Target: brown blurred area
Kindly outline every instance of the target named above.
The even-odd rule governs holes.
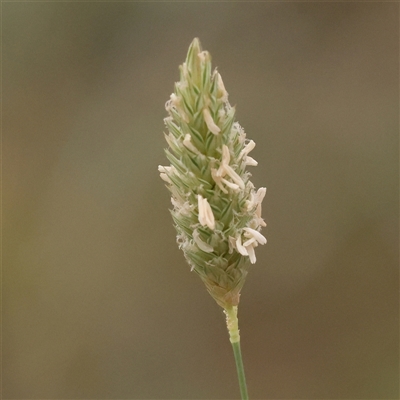
[[[258,248],[256,265],[252,266],[242,294],[239,310],[243,354],[251,399],[399,399],[398,207],[399,7],[398,3],[193,3],[11,2],[2,4],[3,152],[3,390],[3,399],[236,399],[239,395],[233,358],[222,312],[187,265],[175,242],[168,193],[158,175],[157,164],[165,164],[163,129],[164,108],[192,38],[199,37],[221,73],[232,103],[237,105],[237,118],[257,147],[251,155],[260,163],[252,172],[255,185],[268,187],[264,208],[268,245]]]

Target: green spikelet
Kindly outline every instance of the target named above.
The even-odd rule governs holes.
[[[248,261],[255,263],[256,259],[254,250],[257,245],[266,243],[265,237],[260,233],[261,227],[266,225],[261,216],[261,203],[265,195],[266,189],[261,187],[257,192],[249,179],[251,175],[246,170],[246,166],[254,166],[258,163],[247,154],[256,146],[253,141],[247,140],[244,130],[235,120],[235,109],[229,105],[227,93],[220,75],[215,69],[212,73],[210,54],[206,51],[202,51],[199,41],[196,37],[190,45],[185,63],[180,66],[180,81],[175,84],[175,91],[165,105],[169,115],[164,121],[169,133],[164,136],[170,148],[165,152],[171,166],[159,166],[160,175],[171,193],[173,208],[171,212],[177,232],[177,241],[192,269],[200,276],[212,297],[226,310],[238,305],[240,293],[247,275]]]

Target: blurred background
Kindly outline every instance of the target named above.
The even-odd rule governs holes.
[[[164,105],[179,77],[178,66],[184,61],[189,44],[197,35],[220,71],[241,125],[258,145],[252,154],[260,165],[252,170],[254,184],[268,188],[263,210],[268,226],[263,232],[269,243],[257,249],[257,263],[251,267],[239,308],[243,355],[251,399],[399,399],[398,272],[398,171],[399,5],[395,3],[210,3],[10,2],[2,4],[3,44],[3,399],[238,399],[239,393],[234,362],[223,314],[196,275],[191,272],[175,242],[168,193],[158,175],[157,166],[164,163]]]

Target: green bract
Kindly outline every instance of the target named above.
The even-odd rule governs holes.
[[[171,192],[173,208],[171,212],[177,231],[177,241],[192,269],[198,274],[217,303],[225,309],[237,306],[248,268],[248,260],[254,264],[256,260],[254,249],[258,244],[266,244],[266,239],[259,231],[266,225],[261,216],[261,204],[267,189],[261,188],[256,191],[250,180],[250,173],[246,171],[246,166],[254,166],[258,163],[247,154],[255,147],[254,141],[246,139],[246,135],[243,129],[235,120],[235,109],[228,103],[228,96],[221,77],[217,70],[211,71],[211,57],[207,51],[202,51],[199,40],[195,38],[189,48],[186,60],[180,68],[180,81],[175,84],[175,91],[167,102],[166,106],[169,116],[164,120],[169,133],[164,136],[170,148],[165,151],[171,166],[159,166],[160,175]]]

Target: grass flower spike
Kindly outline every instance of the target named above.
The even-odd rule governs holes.
[[[170,148],[165,151],[171,166],[159,166],[160,175],[171,193],[172,208],[171,212],[177,232],[177,241],[192,270],[196,272],[205,284],[209,293],[225,311],[231,343],[240,350],[237,317],[237,308],[241,292],[248,270],[249,260],[253,265],[256,261],[255,247],[266,243],[266,239],[259,231],[266,225],[261,216],[261,204],[266,192],[265,188],[256,189],[250,180],[251,174],[247,171],[247,167],[257,166],[257,161],[248,155],[255,147],[254,141],[246,139],[246,135],[243,129],[235,119],[235,109],[228,103],[228,95],[220,74],[211,68],[211,57],[207,51],[202,51],[199,40],[195,38],[189,48],[186,60],[180,67],[180,81],[175,84],[175,91],[165,105],[169,115],[164,121],[169,133],[164,135]],[[245,381],[240,383],[243,398],[247,398]],[[239,371],[240,365],[238,365],[239,381],[244,379],[244,373]],[[236,362],[238,357],[235,351]]]

